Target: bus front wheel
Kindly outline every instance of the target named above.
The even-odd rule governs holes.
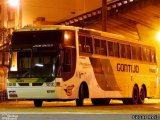
[[[41,107],[43,102],[42,100],[34,100],[34,106],[37,107]]]
[[[84,87],[85,86],[81,85],[79,91],[79,97],[80,98],[76,99],[76,105],[79,106],[83,106],[84,102]]]

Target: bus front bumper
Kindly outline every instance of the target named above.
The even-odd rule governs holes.
[[[38,87],[34,87],[30,88],[30,87],[21,88],[15,87],[16,88],[10,87],[12,88],[8,87],[7,90],[8,95],[8,99],[63,99],[61,98],[65,99],[63,98],[67,99],[67,97],[66,93],[64,89],[61,88],[63,87],[40,87],[42,88]]]

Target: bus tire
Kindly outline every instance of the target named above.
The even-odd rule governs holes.
[[[131,102],[133,104],[137,104],[139,99],[139,89],[137,85],[136,84],[133,88]]]
[[[79,97],[80,98],[76,99],[76,105],[79,106],[83,106],[84,102],[84,86],[81,84],[79,91]]]
[[[144,100],[146,96],[146,90],[144,86],[143,85],[139,93],[139,97],[138,104],[143,104],[144,102]]]
[[[92,104],[95,105],[108,105],[110,103],[110,99],[106,98],[103,98],[99,99],[91,99]]]
[[[42,100],[34,100],[34,106],[37,107],[41,107],[43,102]]]
[[[132,93],[132,98],[130,98],[122,99],[124,105],[125,104],[138,104],[139,98],[139,89],[137,85],[136,84],[133,88]]]

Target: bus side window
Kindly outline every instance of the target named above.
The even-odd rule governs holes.
[[[150,48],[147,48],[146,51],[147,62],[151,62],[151,52]]]
[[[125,46],[127,45],[123,44],[120,44],[120,52],[121,58],[126,58],[126,53]]]
[[[85,45],[85,37],[83,36],[79,36],[79,51],[81,52],[85,52],[85,47],[84,49]]]
[[[146,47],[142,47],[142,59],[143,61],[147,61],[147,48]]]
[[[129,59],[131,59],[131,46],[130,45],[126,45],[126,57]]]
[[[86,37],[86,42],[85,49],[87,53],[93,53],[92,41],[92,37]]]
[[[71,54],[71,49],[69,49],[65,48],[64,51],[64,60],[63,71],[66,72],[71,72],[71,57],[72,59]]]
[[[137,47],[137,59],[141,61],[142,61],[141,48],[142,47]]]
[[[70,30],[65,30],[64,33],[64,45],[69,46],[75,46],[75,32]]]
[[[156,58],[154,49],[151,49],[151,62],[154,63],[156,62]]]
[[[132,53],[131,51],[132,55],[131,54],[132,58],[132,59],[137,60],[137,53],[136,46],[132,46],[131,48],[133,49],[131,49]]]
[[[119,53],[119,43],[114,43],[114,49],[115,57],[119,57],[120,56]]]
[[[69,79],[74,75],[76,67],[76,49],[73,45],[72,47],[65,47],[62,52],[63,56],[63,61],[62,72],[63,70],[62,75],[64,81]]]
[[[100,40],[98,39],[94,39],[94,44],[95,50],[95,54],[100,54]]]
[[[114,53],[113,42],[108,41],[108,50],[109,56],[114,56]]]
[[[100,43],[101,43],[100,46],[101,44],[100,53],[101,55],[105,55],[106,56],[107,55],[106,42],[105,40],[101,40]]]

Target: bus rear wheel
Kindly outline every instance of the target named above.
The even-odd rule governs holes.
[[[132,96],[131,101],[132,104],[137,104],[139,99],[139,91],[138,86],[135,85],[133,88]]]
[[[34,100],[34,106],[37,107],[41,107],[43,102],[42,100]]]
[[[91,99],[92,104],[95,105],[108,105],[110,103],[110,99],[106,98],[103,98],[99,99]]]
[[[138,86],[135,85],[133,88],[132,93],[132,98],[123,99],[123,104],[138,104],[139,98],[139,91]]]
[[[142,86],[141,90],[140,90],[138,103],[141,104],[145,103],[144,102],[144,100],[146,96],[146,90],[144,86]]]

